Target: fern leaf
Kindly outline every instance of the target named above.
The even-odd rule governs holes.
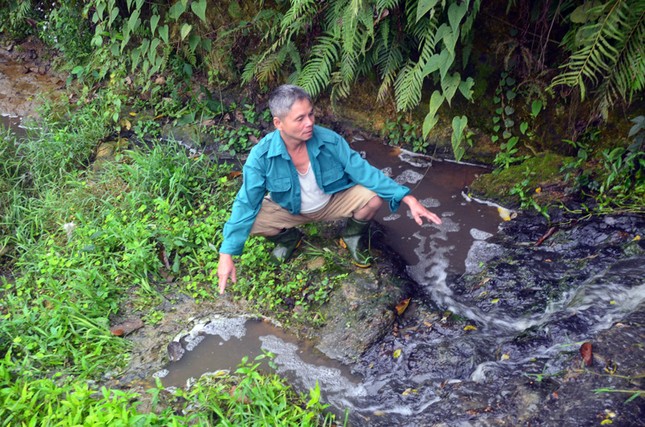
[[[339,57],[339,45],[335,38],[328,35],[317,38],[317,43],[312,49],[312,54],[302,71],[297,77],[296,82],[311,95],[315,96],[322,92],[330,83],[332,70],[335,67]]]
[[[591,23],[580,29],[589,35],[582,40],[582,45],[580,49],[572,54],[568,62],[561,67],[567,70],[555,77],[551,84],[551,88],[558,85],[579,86],[582,101],[586,95],[586,79],[594,85],[610,77],[618,58],[619,53],[614,46],[624,44],[622,28],[625,26],[626,10],[629,6],[628,2],[624,0],[617,0],[608,2],[591,9],[589,13],[602,13],[601,18],[598,22]]]

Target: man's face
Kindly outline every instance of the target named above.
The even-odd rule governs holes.
[[[312,104],[305,99],[295,101],[288,114],[282,118],[274,117],[273,121],[275,126],[280,132],[283,139],[286,143],[299,143],[308,141],[312,137],[315,118]]]

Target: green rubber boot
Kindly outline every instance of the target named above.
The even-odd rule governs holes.
[[[369,245],[366,247],[363,241],[363,237],[367,237],[369,226],[369,221],[361,221],[353,218],[349,218],[339,241],[341,247],[348,249],[351,255],[353,264],[361,268],[367,268],[371,266],[372,260],[369,250]]]
[[[267,237],[268,240],[276,244],[276,245],[271,254],[271,255],[275,262],[280,263],[286,262],[291,256],[295,250],[301,243],[303,235],[298,229],[294,228],[285,229],[277,235]]]

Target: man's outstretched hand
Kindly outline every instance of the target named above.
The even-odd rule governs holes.
[[[229,277],[233,283],[236,283],[236,270],[234,262],[232,256],[228,254],[221,253],[219,259],[218,267],[219,287],[219,291],[220,295],[224,293]]]
[[[412,216],[415,221],[418,225],[423,225],[423,217],[430,221],[438,225],[442,222],[440,218],[435,214],[426,209],[414,196],[408,195],[401,200],[407,204],[410,210]]]

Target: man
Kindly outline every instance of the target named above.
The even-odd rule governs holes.
[[[285,262],[301,242],[302,233],[295,227],[305,223],[347,218],[347,224],[341,238],[341,244],[349,250],[355,264],[361,267],[370,267],[369,253],[363,246],[363,237],[368,231],[369,223],[385,199],[394,213],[402,201],[407,205],[414,220],[421,226],[424,218],[436,224],[441,224],[440,218],[428,210],[414,197],[410,195],[410,189],[398,184],[365,161],[339,134],[316,125],[311,97],[302,88],[291,85],[281,85],[270,94],[269,105],[276,130],[265,136],[251,151],[243,169],[243,184],[234,201],[231,215],[223,229],[224,239],[220,249],[218,272],[220,294],[224,293],[228,280],[236,283],[236,270],[232,256],[241,254],[246,240],[250,234],[264,236],[277,244],[271,255],[279,262]]]

